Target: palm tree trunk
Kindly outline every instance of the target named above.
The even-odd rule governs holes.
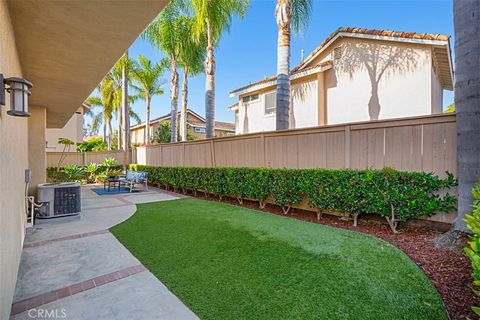
[[[112,130],[111,119],[109,119],[108,122],[108,150],[112,150]]]
[[[458,138],[457,145],[457,172],[459,185],[458,190],[458,215],[454,222],[454,230],[465,231],[465,215],[471,212],[472,197],[471,190],[480,177],[480,94],[480,62],[479,58],[480,52],[480,44],[478,37],[480,30],[480,1],[454,0],[455,51],[455,64],[456,68],[455,79],[455,102]]]
[[[107,137],[107,123],[106,119],[104,119],[103,128],[103,142],[108,144]]]
[[[206,138],[214,138],[214,130],[215,108],[215,67],[214,48],[212,40],[210,25],[207,19],[207,55],[205,63],[206,85],[205,97],[206,129]]]
[[[178,81],[177,62],[175,57],[172,57],[172,62],[171,85],[171,120],[170,118],[171,124],[171,142],[177,142],[177,122],[178,100],[178,88],[179,84]]]
[[[182,108],[180,118],[180,130],[181,140],[183,141],[187,141],[187,118],[188,96],[188,67],[184,67],[182,89]]]
[[[130,162],[130,129],[128,95],[128,69],[125,64],[122,69],[122,100],[123,126],[124,130],[123,139],[124,137],[123,144],[125,152],[124,161],[125,170],[127,169]],[[125,53],[127,62],[128,64],[128,51]]]
[[[290,84],[289,76],[290,68],[290,23],[291,19],[290,0],[278,0],[275,11],[276,18],[278,29],[277,60],[277,81],[276,104],[276,130],[283,130],[288,129],[289,125]]]
[[[151,140],[150,125],[150,103],[151,105],[150,97],[148,94],[145,98],[146,104],[146,117],[145,136],[145,144],[148,145],[149,145]]]
[[[122,113],[121,106],[118,106],[117,108],[117,112],[118,130],[118,138],[117,136],[118,142],[118,150],[122,150],[123,149],[122,142],[123,142],[122,137],[122,125],[123,119]]]

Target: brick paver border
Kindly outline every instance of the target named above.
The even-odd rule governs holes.
[[[16,302],[12,304],[11,315],[15,315],[51,302],[85,291],[89,290],[102,285],[122,279],[127,277],[148,270],[142,265],[136,265],[131,267],[125,268],[120,270],[87,280],[59,289]]]
[[[83,238],[102,234],[109,233],[109,230],[98,230],[100,231],[96,231],[78,234],[61,237],[47,240],[37,241],[39,242],[24,243],[23,249],[24,248],[29,248],[36,247],[56,242],[75,239]]]

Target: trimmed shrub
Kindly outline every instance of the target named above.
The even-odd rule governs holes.
[[[470,236],[469,247],[465,247],[465,251],[471,262],[473,270],[472,276],[473,278],[473,282],[472,284],[475,289],[473,289],[475,295],[480,296],[480,227],[480,182],[473,188],[472,193],[474,200],[472,206],[472,215],[466,215],[465,221],[467,222],[467,227],[472,231],[472,235]],[[472,309],[476,314],[480,316],[480,307],[474,306],[473,305]]]
[[[157,185],[184,191],[188,190],[205,192],[222,198],[226,196],[236,198],[240,203],[245,199],[258,201],[262,209],[269,196],[287,214],[291,206],[300,204],[305,196],[308,200],[309,206],[319,212],[339,212],[353,215],[356,223],[356,217],[363,213],[378,214],[387,220],[393,232],[396,232],[399,222],[423,216],[430,216],[438,212],[449,212],[455,208],[457,198],[447,193],[441,197],[440,192],[456,186],[456,181],[452,174],[447,173],[447,178],[443,179],[430,173],[418,172],[402,172],[389,168],[381,170],[338,170],[316,169],[277,169],[255,168],[208,168],[186,167],[155,167],[139,165],[130,165],[131,170],[148,171],[149,181]]]

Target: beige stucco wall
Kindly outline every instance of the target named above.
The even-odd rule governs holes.
[[[28,119],[10,116],[5,113],[10,107],[7,94],[6,106],[0,106],[0,247],[0,319],[8,319],[10,312],[24,236],[25,215],[24,204],[24,169],[28,168]],[[22,74],[11,23],[5,0],[0,0],[0,72],[6,77],[16,76],[21,78]]]
[[[424,115],[441,112],[443,90],[433,67],[431,47],[426,45],[409,44],[348,38],[338,40],[311,62],[310,67],[333,59],[333,67],[316,78],[306,77],[292,81],[291,88],[291,107],[290,128],[298,128],[329,124],[333,124]],[[275,130],[275,114],[264,115],[265,94],[274,91],[274,86],[259,92],[259,100],[243,103],[240,95],[237,122],[237,133],[247,133]],[[334,59],[334,48],[342,48],[340,59]],[[375,99],[375,90],[378,95],[378,100]],[[325,114],[320,113],[326,107]],[[252,95],[253,91],[244,95]]]
[[[46,182],[46,152],[45,148],[46,140],[45,141],[46,121],[47,111],[45,107],[39,106],[30,106],[31,116],[28,121],[28,152],[29,168],[31,169],[32,175],[29,187],[29,194],[36,196],[37,188],[38,184]]]
[[[60,152],[63,150],[63,146],[58,144],[58,138],[67,138],[73,141],[77,144],[83,141],[83,121],[84,108],[80,107],[72,116],[63,128],[59,129],[55,128],[48,128],[46,131],[46,148],[47,152]],[[75,146],[71,146],[71,151],[75,151]]]
[[[330,71],[327,84],[327,116],[329,124],[343,123],[357,121],[374,120],[375,108],[378,107],[378,119],[384,119],[431,114],[432,109],[431,92],[431,74],[432,64],[431,51],[429,47],[409,44],[378,42],[354,39],[338,41],[338,46],[343,47],[342,58],[334,61],[334,70]],[[374,95],[372,87],[378,86],[378,103],[371,99]]]

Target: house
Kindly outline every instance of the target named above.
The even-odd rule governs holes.
[[[206,138],[206,122],[204,118],[192,110],[187,108],[187,134],[196,140]],[[133,144],[140,145],[145,144],[145,122],[140,123],[131,127],[131,143]],[[235,125],[232,123],[215,121],[215,127],[214,129],[215,137],[220,137],[235,134]],[[170,112],[160,117],[150,120],[151,135],[153,138],[159,127],[160,123],[171,120],[171,116]],[[178,112],[177,123],[179,127],[180,112]]]
[[[295,67],[291,70],[290,109],[290,128],[297,128],[382,119],[394,118],[442,113],[443,90],[453,90],[453,72],[449,36],[436,34],[412,33],[352,28],[339,28]],[[236,134],[275,130],[276,104],[276,77],[269,77],[230,92],[230,97],[237,97],[239,101],[227,108],[235,112]]]
[[[25,234],[26,220],[26,194],[36,194],[36,185],[46,182],[46,128],[62,128],[109,70],[138,36],[169,1],[84,1],[0,0],[0,89],[5,99],[0,99],[0,239],[1,247],[0,253],[0,319],[9,319]],[[28,113],[14,113],[16,104],[11,106],[12,95],[4,89],[10,86],[2,79],[26,79],[33,84],[29,98],[16,101],[27,102]],[[25,170],[31,169],[31,177]]]
[[[63,149],[63,145],[58,145],[58,138],[66,138],[78,144],[83,142],[84,135],[84,131],[83,127],[84,123],[84,115],[91,107],[88,103],[84,102],[80,108],[79,107],[65,125],[61,128],[46,128],[46,152],[61,152]],[[71,151],[75,151],[75,146],[73,146]]]

